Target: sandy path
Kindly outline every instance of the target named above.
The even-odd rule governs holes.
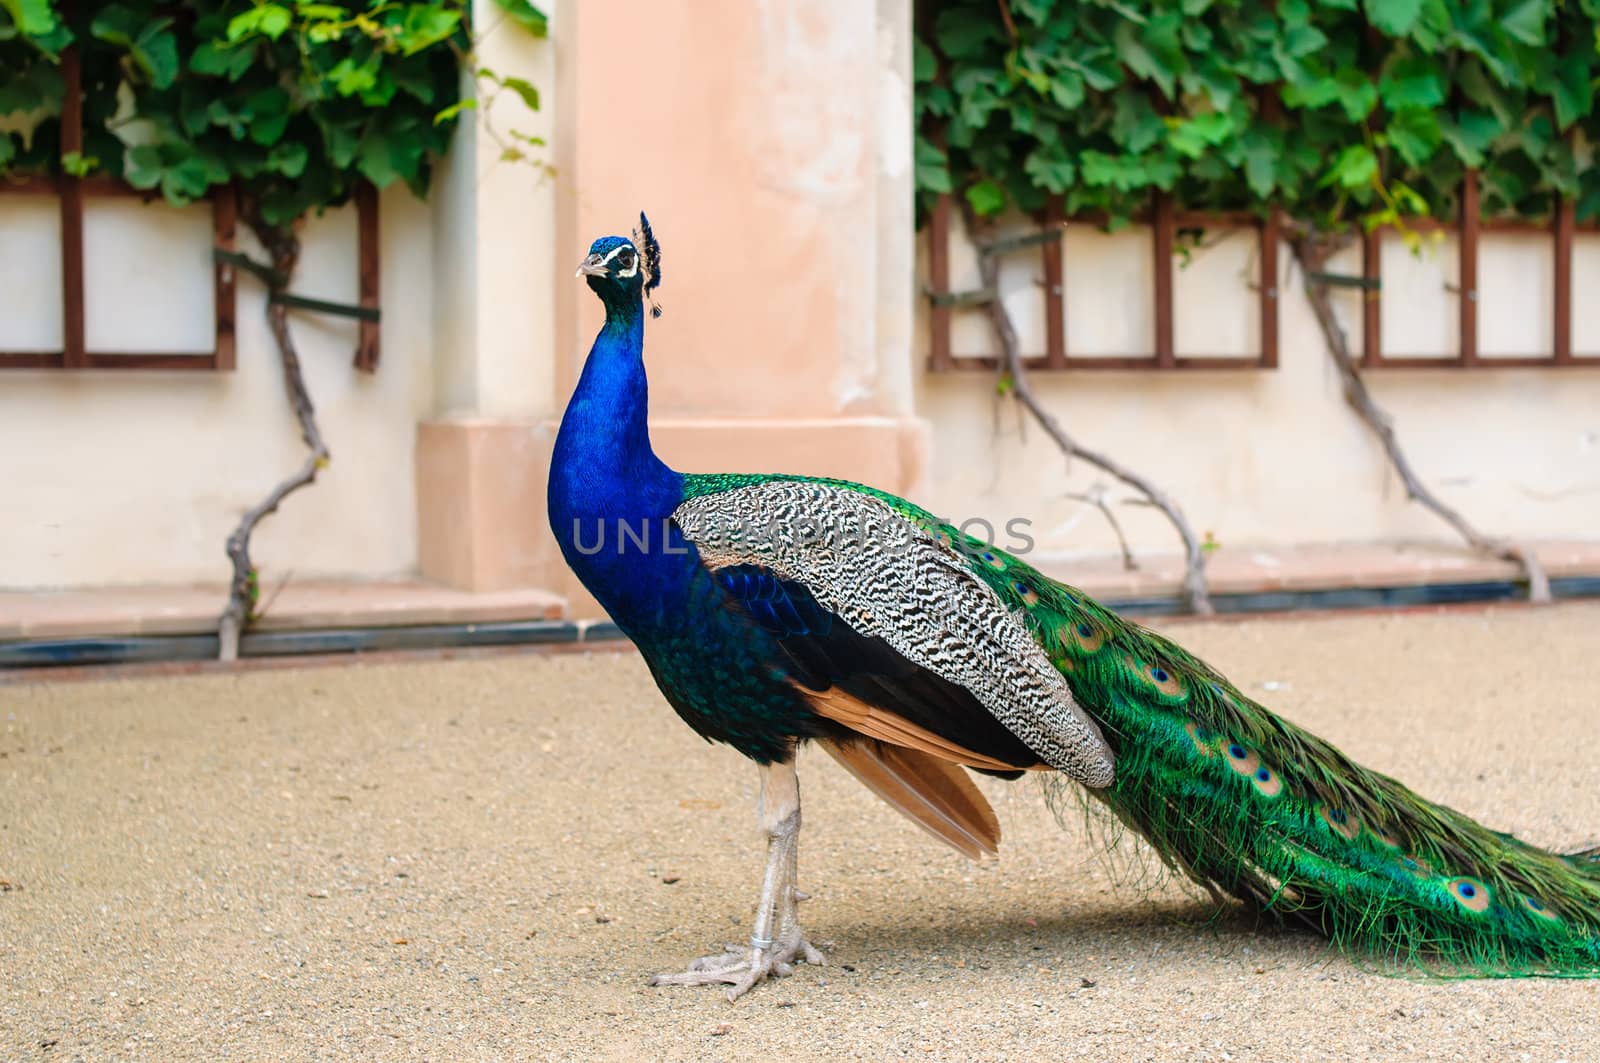
[[[245,673],[0,685],[0,928],[0,1059],[298,1059],[749,1058],[764,1050],[792,1057],[1047,1058],[1600,1058],[1600,981],[1416,982],[1365,974],[1306,934],[1257,931],[1170,884],[1118,888],[1083,829],[1060,830],[1032,784],[985,783],[1006,828],[1001,860],[976,866],[934,845],[815,752],[801,755],[807,821],[800,854],[812,937],[832,944],[829,967],[807,968],[730,1008],[714,990],[649,990],[644,976],[746,935],[761,859],[752,816],[755,771],[728,750],[702,744],[664,707],[636,656],[607,653],[365,664]],[[1600,728],[1594,662],[1600,654],[1600,604],[1546,609],[1175,625],[1172,631],[1262,700],[1434,797],[1539,842],[1571,844],[1600,837]]]

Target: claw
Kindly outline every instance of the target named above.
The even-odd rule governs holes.
[[[731,1004],[757,985],[770,979],[791,977],[800,962],[819,966],[826,964],[823,955],[801,936],[795,935],[794,940],[784,942],[774,951],[750,948],[731,948],[724,953],[705,956],[692,961],[684,972],[656,974],[649,979],[650,986],[693,986],[717,984],[731,985],[726,996]]]
[[[767,865],[749,947],[727,945],[724,952],[695,959],[684,972],[656,974],[648,980],[651,986],[731,985],[726,997],[732,1003],[762,981],[791,976],[800,962],[822,966],[824,955],[803,937],[796,915],[796,904],[809,896],[795,887],[797,842],[800,826],[799,790],[792,762],[762,765],[762,823],[768,839]]]

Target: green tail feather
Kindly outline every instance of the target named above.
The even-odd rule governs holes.
[[[1169,641],[1117,616],[1074,589],[1048,580],[1014,558],[993,551],[973,568],[1028,620],[1085,709],[1095,717],[1117,754],[1117,780],[1097,796],[1167,862],[1209,889],[1223,891],[1275,915],[1309,924],[1342,948],[1406,967],[1449,976],[1600,975],[1600,851],[1555,855],[1484,827],[1456,811],[1424,800],[1390,777],[1363,768],[1326,742],[1279,718],[1242,694],[1214,670]]]

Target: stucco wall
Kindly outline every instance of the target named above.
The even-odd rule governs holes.
[[[304,451],[285,399],[277,357],[265,324],[263,289],[244,275],[237,286],[237,371],[0,371],[0,587],[36,587],[224,580],[228,572],[222,544],[240,514],[303,460]],[[431,258],[427,208],[401,189],[382,196],[382,367],[370,378],[351,367],[356,325],[341,318],[296,313],[293,330],[333,461],[314,487],[296,495],[261,527],[253,548],[257,562],[273,573],[378,575],[408,571],[414,564],[416,539],[411,455],[416,422],[432,403]],[[92,200],[86,216],[86,331],[91,349],[197,350],[211,347],[210,232],[206,209]],[[46,347],[60,344],[59,256],[54,200],[11,197],[0,203],[0,287],[5,293],[0,348]],[[346,208],[308,222],[296,292],[353,303],[357,294],[355,210]],[[262,258],[253,240],[243,237],[240,247]]]
[[[1034,388],[1083,444],[1112,453],[1171,492],[1197,527],[1226,545],[1451,538],[1448,529],[1406,499],[1371,435],[1347,409],[1286,247],[1282,252],[1281,367],[1275,371],[1033,373]],[[1600,362],[1588,369],[1374,370],[1366,376],[1376,400],[1395,416],[1403,443],[1425,482],[1488,531],[1530,538],[1591,538],[1600,533]],[[1031,519],[1041,557],[1107,553],[1117,546],[1101,515],[1082,502],[1063,497],[1107,483],[1111,501],[1133,495],[1081,461],[1068,466],[1033,424],[1020,426],[1013,404],[995,402],[992,374],[919,375],[917,412],[933,422],[935,440],[928,502],[947,516]],[[1151,349],[1149,232],[1136,228],[1113,236],[1071,228],[1065,246],[1068,351],[1079,354],[1148,354]],[[1550,244],[1537,236],[1486,235],[1480,250],[1480,340],[1483,356],[1549,354],[1551,339]],[[1255,277],[1254,237],[1242,235],[1200,252],[1176,278],[1176,345],[1179,354],[1254,354],[1258,341],[1254,295],[1244,284]],[[1386,240],[1384,259],[1383,335],[1387,352],[1420,355],[1454,354],[1456,331],[1455,247],[1449,239],[1419,259]],[[1574,350],[1600,356],[1600,307],[1582,295],[1600,282],[1600,236],[1579,238],[1574,273]],[[1039,258],[1025,252],[1012,258],[1003,285],[1028,351],[1043,351]],[[1146,506],[1117,506],[1118,517],[1139,550],[1175,550],[1169,525]],[[968,311],[955,322],[953,347],[959,355],[993,351],[986,320]],[[1361,339],[1355,296],[1341,296],[1339,308],[1358,351]],[[956,254],[953,285],[974,285],[969,254]],[[1358,272],[1353,253],[1337,269]]]
[[[482,61],[540,86],[545,110],[531,119],[507,96],[498,120],[549,139],[554,179],[498,160],[498,146],[471,125],[463,129],[427,206],[396,190],[383,197],[383,367],[370,379],[351,370],[352,323],[297,313],[295,329],[334,463],[261,528],[255,553],[268,577],[423,575],[479,590],[536,583],[580,597],[552,550],[541,506],[550,438],[600,316],[596,300],[570,272],[593,237],[626,230],[645,207],[665,244],[664,319],[650,325],[647,352],[660,453],[684,469],[785,469],[861,477],[903,491],[950,517],[1029,518],[1042,555],[1103,553],[1115,546],[1098,513],[1064,495],[1104,481],[1081,463],[1069,469],[1035,429],[1023,435],[1010,405],[996,406],[989,375],[924,373],[926,312],[911,225],[909,0],[775,0],[719,4],[555,3],[549,42],[503,27],[484,38]],[[221,543],[239,514],[302,458],[263,321],[260,287],[240,280],[238,371],[232,374],[0,372],[0,587],[218,581],[227,574]],[[1284,251],[1280,369],[1275,372],[1035,374],[1035,387],[1085,443],[1111,451],[1164,486],[1224,545],[1449,537],[1437,523],[1407,503],[1368,433],[1348,413]],[[1426,480],[1488,530],[1537,538],[1593,538],[1600,523],[1600,367],[1576,370],[1384,371],[1368,377]],[[206,345],[210,286],[204,213],[118,205],[120,230],[91,217],[90,343]],[[1076,353],[1149,353],[1149,245],[1138,230],[1109,237],[1075,229],[1067,235],[1067,340]],[[58,344],[55,218],[49,202],[0,199],[0,348]],[[1257,343],[1249,240],[1235,239],[1199,253],[1176,281],[1179,353],[1249,354]],[[1481,264],[1483,354],[1547,352],[1551,270],[1544,240],[1486,237]],[[1387,254],[1384,328],[1390,350],[1441,354],[1454,344],[1453,253],[1448,242],[1427,262]],[[355,297],[355,219],[343,211],[309,223],[298,291],[335,299]],[[1600,237],[1580,237],[1574,279],[1576,349],[1600,355]],[[1037,255],[1017,255],[1005,280],[1028,346],[1041,348]],[[1139,550],[1173,549],[1167,525],[1147,508],[1118,507]],[[957,324],[956,351],[988,351],[987,327],[974,314]],[[501,20],[493,0],[477,0],[480,26]],[[971,262],[957,256],[955,284],[971,283]]]

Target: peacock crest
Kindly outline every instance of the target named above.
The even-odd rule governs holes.
[[[633,231],[633,240],[641,255],[645,276],[643,291],[650,304],[652,318],[660,318],[662,309],[652,293],[659,286],[661,279],[661,250],[645,213],[641,210],[639,227]]]

